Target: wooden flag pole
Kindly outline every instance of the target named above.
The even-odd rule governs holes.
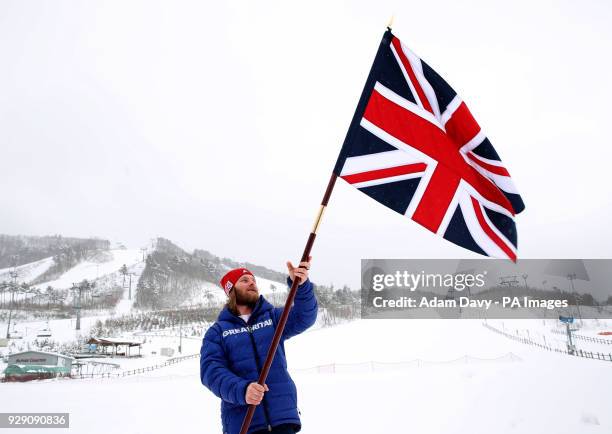
[[[391,36],[391,28],[393,21],[392,17],[381,42],[372,67],[365,85],[346,137],[324,195],[312,230],[309,236],[300,262],[307,261],[316,237],[317,231],[321,222],[323,213],[327,205],[335,184],[338,174],[341,173],[342,165],[346,157],[346,145],[350,143],[360,120],[363,116],[367,101],[367,95],[372,92],[375,82],[374,67],[377,59],[383,55],[382,47],[389,44]],[[276,328],[266,359],[258,380],[258,384],[264,385],[287,321],[289,312],[292,306],[298,286],[296,278],[292,283],[279,324]],[[250,404],[241,427],[240,434],[247,434],[256,406]]]
[[[277,326],[262,369],[259,376],[257,383],[263,386],[266,380],[288,318],[289,312],[293,304],[296,295],[299,278],[293,280],[281,317]],[[336,173],[332,173],[314,224],[305,246],[300,262],[307,261],[316,237],[317,231],[321,222],[322,216],[327,205],[335,184],[337,177]],[[241,427],[240,434],[247,434],[249,428],[257,405],[249,405]]]

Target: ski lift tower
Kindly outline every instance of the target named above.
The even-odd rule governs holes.
[[[132,278],[133,276],[137,276],[137,273],[131,272],[128,273],[129,279],[129,284],[128,299],[131,300],[132,300]]]
[[[15,266],[9,273],[10,277],[14,280],[8,284],[8,289],[11,294],[11,300],[9,310],[9,314],[7,328],[6,339],[10,339],[10,326],[12,318],[12,311],[14,307],[14,294],[18,291],[19,287],[17,284],[18,273]]]
[[[570,282],[570,289],[576,300],[575,305],[581,327],[583,324],[582,317],[579,305],[580,303],[579,296],[576,292],[574,280],[590,281],[590,277],[583,260],[579,259],[554,259],[556,260],[551,260],[545,269],[545,274],[568,279]]]
[[[85,279],[81,282],[77,284],[78,283],[73,283],[72,290],[75,291],[76,299],[76,304],[74,308],[77,314],[76,326],[75,330],[80,331],[80,324],[82,303],[82,295],[84,291],[91,291],[95,286],[95,281],[93,284]]]
[[[580,321],[581,327],[583,324],[580,308],[581,297],[579,295],[575,290],[574,281],[577,277],[576,273],[568,273],[567,278],[570,282],[571,287],[573,295],[574,295],[576,304],[576,308]]]
[[[456,290],[455,290],[454,286],[450,286],[447,293],[445,297],[445,300],[455,300],[455,294]]]
[[[573,355],[576,351],[576,348],[573,342],[572,336],[571,332],[572,332],[570,325],[574,322],[574,318],[573,317],[569,317],[559,316],[559,320],[566,325],[566,328],[568,340],[567,345],[568,353]]]

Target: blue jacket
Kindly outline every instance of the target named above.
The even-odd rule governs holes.
[[[217,396],[221,398],[221,415],[223,432],[229,434],[238,434],[248,406],[245,401],[245,395],[248,384],[257,381],[282,312],[282,308],[276,308],[260,296],[248,322],[230,312],[227,307],[222,310],[217,320],[206,332],[202,343],[200,363],[200,372],[201,382]],[[317,303],[311,282],[308,280],[298,287],[293,307],[290,311],[285,329],[266,381],[269,389],[265,394],[261,404],[257,406],[250,426],[249,433],[283,424],[294,424],[299,432],[301,424],[297,407],[297,396],[296,387],[288,372],[284,346],[284,341],[304,331],[315,323],[317,312]],[[289,287],[292,281],[288,280]]]

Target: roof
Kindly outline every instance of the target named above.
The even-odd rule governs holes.
[[[67,359],[75,360],[73,357],[69,356],[59,353],[55,353],[42,351],[34,350],[26,350],[28,351],[23,351],[15,353],[9,354],[8,353],[7,357],[11,357],[17,355],[29,353],[33,353],[42,354],[50,356],[55,356]]]
[[[97,337],[99,338],[92,337],[86,342],[89,344],[96,344],[104,346],[113,345],[120,345],[139,346],[143,344],[141,341],[132,340],[120,338],[107,338]]]

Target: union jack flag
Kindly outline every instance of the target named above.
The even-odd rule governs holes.
[[[484,255],[517,260],[517,235],[514,216],[524,209],[524,204],[499,156],[464,103],[453,89],[428,65],[405,46],[388,30],[384,35],[334,170],[335,174],[375,200],[395,211],[408,217],[431,231],[460,246]]]

